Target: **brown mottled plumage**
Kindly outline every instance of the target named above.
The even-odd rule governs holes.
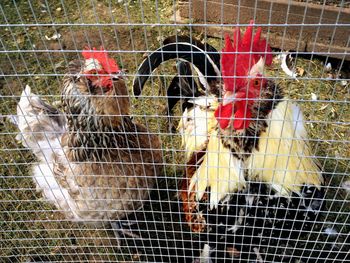
[[[157,136],[149,133],[145,126],[134,122],[130,115],[130,105],[128,92],[122,77],[116,74],[109,77],[113,81],[113,85],[105,86],[93,82],[86,74],[86,68],[100,67],[98,59],[92,62],[97,65],[91,67],[91,59],[83,61],[72,61],[69,66],[69,73],[64,79],[64,87],[62,93],[63,112],[61,113],[32,93],[28,85],[23,93],[17,108],[18,120],[18,126],[20,130],[19,139],[23,145],[31,149],[40,161],[33,166],[34,180],[46,199],[52,203],[65,214],[66,218],[75,221],[102,223],[108,221],[121,219],[134,210],[141,207],[155,181],[155,177],[159,174],[162,162],[161,143]]]

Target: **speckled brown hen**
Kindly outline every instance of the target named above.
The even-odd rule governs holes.
[[[106,51],[93,49],[92,51],[84,50],[83,55],[86,60],[70,62],[69,73],[65,78],[62,96],[63,113],[44,102],[36,95],[32,93],[29,86],[23,91],[22,96],[17,108],[17,122],[20,132],[18,138],[23,145],[33,151],[39,161],[33,166],[33,177],[38,189],[42,191],[44,197],[64,213],[67,219],[75,221],[90,222],[101,224],[121,219],[134,210],[140,208],[154,184],[155,178],[160,172],[162,160],[161,145],[159,138],[148,131],[145,126],[134,122],[129,111],[130,105],[128,93],[122,73],[114,60],[108,57]]]

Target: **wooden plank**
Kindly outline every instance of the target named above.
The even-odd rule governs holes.
[[[222,37],[223,33],[231,31],[230,27],[223,27],[222,24],[248,24],[251,19],[255,17],[256,24],[268,24],[269,26],[263,28],[263,32],[268,32],[268,40],[271,46],[277,48],[284,50],[292,50],[300,52],[312,52],[316,54],[350,60],[350,49],[349,45],[350,25],[350,8],[343,8],[332,6],[326,6],[301,2],[282,0],[263,0],[259,1],[251,0],[213,0],[209,1],[201,0],[183,0],[179,2],[179,11],[177,17],[177,22],[186,21],[192,21],[195,30],[205,31],[207,34],[218,37]],[[196,26],[196,24],[208,24],[212,26]],[[309,24],[316,24],[310,27]]]

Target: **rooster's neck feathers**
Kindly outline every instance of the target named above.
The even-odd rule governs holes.
[[[231,151],[233,155],[237,158],[244,160],[248,158],[254,149],[258,150],[259,141],[259,137],[261,132],[265,131],[268,126],[270,112],[282,101],[283,101],[284,95],[283,89],[272,81],[268,79],[266,86],[266,88],[262,90],[260,95],[263,99],[254,101],[254,103],[251,107],[251,120],[249,124],[249,127],[241,131],[238,131],[234,129],[220,129],[220,133],[223,135],[222,138],[224,145],[232,149]]]
[[[122,151],[128,148],[139,148],[136,144],[136,135],[137,125],[134,124],[128,113],[129,106],[124,87],[115,83],[116,89],[115,93],[121,97],[116,98],[112,95],[94,95],[90,94],[88,81],[79,75],[82,64],[78,61],[74,61],[70,63],[69,73],[73,76],[66,76],[64,80],[64,88],[62,92],[62,100],[67,122],[67,135],[65,139],[71,151],[73,159],[77,161],[96,160],[98,161],[105,157],[109,157],[111,152]],[[126,130],[132,134],[125,135]]]

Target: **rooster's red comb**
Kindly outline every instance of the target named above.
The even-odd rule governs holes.
[[[261,27],[258,28],[253,38],[253,26],[254,22],[252,19],[242,38],[241,33],[238,27],[234,30],[234,40],[232,44],[229,35],[225,35],[225,45],[222,51],[223,52],[221,61],[222,67],[222,73],[224,80],[226,90],[233,91],[238,88],[243,87],[246,81],[244,78],[238,78],[234,80],[233,76],[242,77],[247,76],[252,66],[257,63],[260,58],[261,57],[265,58],[265,65],[271,65],[272,61],[272,55],[271,48],[265,39],[261,39]],[[254,52],[254,54],[248,53],[246,52]]]
[[[101,65],[106,72],[110,74],[116,73],[120,70],[116,62],[113,58],[108,57],[108,53],[101,47],[100,46],[100,50],[96,50],[95,46],[92,50],[87,47],[85,47],[85,48],[82,52],[82,56],[86,59],[84,60],[90,59],[94,59],[98,60]]]

